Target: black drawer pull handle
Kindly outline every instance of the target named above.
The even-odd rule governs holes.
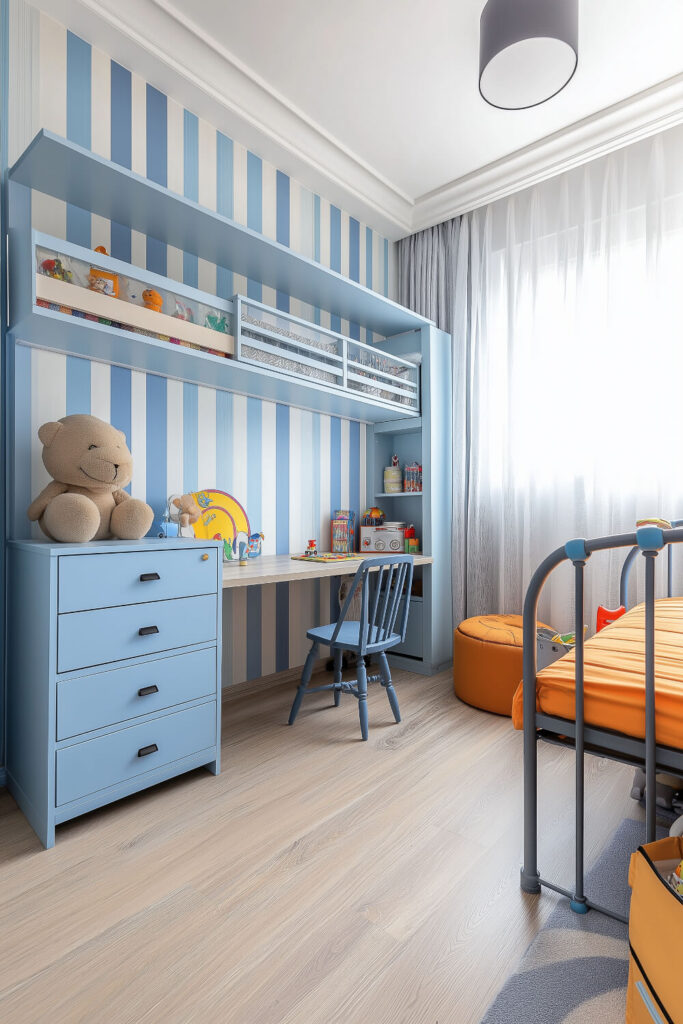
[[[156,684],[152,684],[144,687],[138,690],[138,696],[142,697],[153,694],[159,692],[159,688]]]
[[[160,575],[156,572],[142,573],[139,578],[140,582],[155,581],[160,580]]]
[[[139,749],[137,756],[142,757],[149,755],[153,753],[158,752],[158,748],[157,744],[153,743]]]
[[[155,634],[159,633],[159,628],[155,625],[151,626],[141,627],[139,630],[139,636],[146,636]]]

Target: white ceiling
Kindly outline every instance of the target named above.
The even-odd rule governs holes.
[[[200,0],[117,0],[31,0],[35,4],[264,157],[394,238],[466,210],[620,145],[683,120],[683,0],[580,0],[580,52],[577,72],[565,90],[544,105],[525,111],[501,111],[488,106],[478,94],[478,26],[484,0]]]
[[[215,38],[267,84],[413,201],[420,197],[579,120],[683,71],[683,0],[584,0],[580,4],[580,51],[577,72],[568,87],[550,102],[527,111],[501,111],[488,106],[478,93],[479,18],[485,0],[247,0],[207,0],[189,5],[183,0],[170,0],[169,5]]]

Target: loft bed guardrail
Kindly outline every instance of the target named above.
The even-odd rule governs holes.
[[[655,559],[666,546],[671,591],[672,545],[683,543],[683,531],[679,521],[670,530],[647,525],[634,532],[589,540],[574,539],[548,555],[535,571],[526,593],[523,612],[524,843],[524,860],[521,872],[521,887],[525,892],[538,893],[545,887],[569,899],[572,910],[584,914],[590,907],[622,921],[623,916],[594,902],[584,891],[585,753],[592,753],[644,768],[646,779],[646,842],[654,841],[656,831],[656,774],[658,770],[683,774],[683,750],[658,744],[656,733],[655,640]],[[639,551],[645,560],[644,645],[644,678],[645,738],[585,724],[584,661],[585,642],[584,635],[584,576],[586,564],[593,552],[630,548],[622,574],[622,593],[627,593],[629,572]],[[537,664],[536,627],[539,598],[545,582],[556,567],[569,560],[574,568],[575,624],[574,720],[542,712],[537,706]],[[575,750],[575,878],[573,892],[540,876],[538,868],[538,739],[573,746]]]

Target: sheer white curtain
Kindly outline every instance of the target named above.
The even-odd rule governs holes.
[[[456,622],[466,615],[520,610],[529,577],[543,556],[573,536],[595,536],[633,529],[636,518],[654,514],[683,518],[683,128],[677,128],[622,150],[463,217],[403,242],[400,251],[401,297],[431,315],[455,337],[454,397],[456,421],[454,562]],[[593,555],[587,576],[587,620],[592,626],[597,603],[617,605],[619,569],[623,555]],[[571,586],[568,574],[558,569],[547,590],[541,613],[558,629],[572,627]],[[423,282],[438,263],[438,298]]]

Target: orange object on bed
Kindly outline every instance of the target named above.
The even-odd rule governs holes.
[[[639,738],[645,737],[645,634],[644,630],[645,606],[641,603],[584,643],[584,704],[586,724]],[[659,745],[683,749],[683,597],[655,601],[656,738]],[[536,710],[573,721],[575,712],[574,677],[574,651],[537,673]],[[513,697],[512,718],[515,728],[523,729],[523,687],[521,682]]]

